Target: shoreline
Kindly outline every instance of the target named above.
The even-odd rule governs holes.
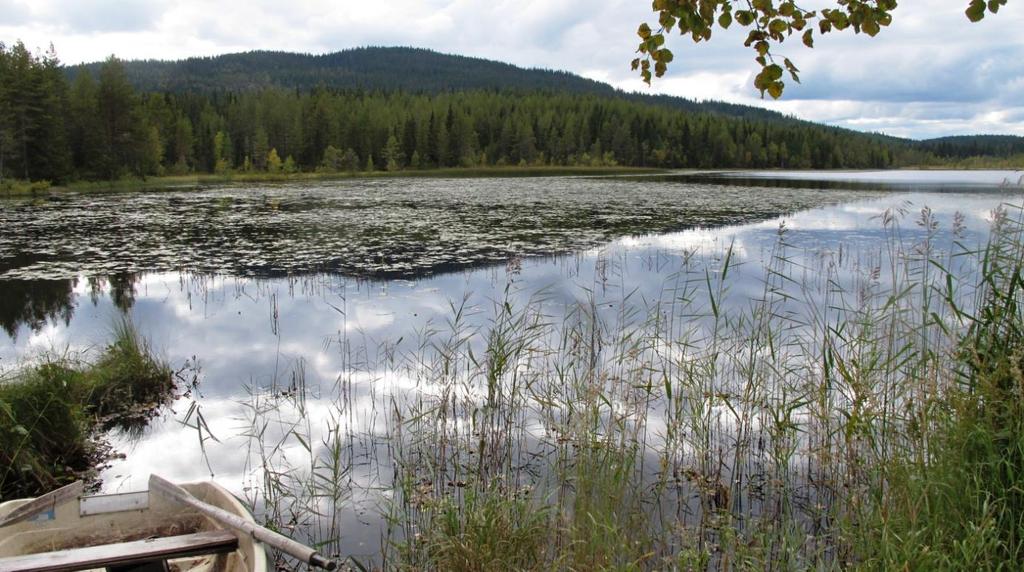
[[[662,175],[678,173],[702,174],[717,173],[774,172],[780,173],[793,172],[849,173],[887,171],[895,172],[910,171],[940,172],[947,171],[1007,171],[1020,172],[1024,167],[1018,168],[990,166],[969,168],[953,166],[930,166],[926,165],[883,169],[738,169],[720,168],[698,169],[680,169],[645,167],[588,167],[558,166],[523,167],[516,166],[494,167],[463,167],[417,170],[382,171],[269,173],[265,172],[233,172],[225,174],[211,174],[167,175],[143,178],[130,177],[114,180],[92,181],[82,180],[53,185],[45,181],[26,182],[18,180],[5,181],[5,188],[0,188],[0,198],[35,196],[69,193],[93,193],[147,191],[252,183],[284,183],[340,181],[358,179],[399,178],[523,178],[567,176],[609,176]]]
[[[487,167],[434,169],[422,170],[382,171],[269,173],[265,172],[238,172],[223,174],[210,174],[170,175],[142,178],[129,178],[101,181],[77,181],[56,185],[50,185],[44,182],[13,182],[12,188],[0,190],[0,196],[32,196],[53,193],[78,192],[113,192],[137,190],[160,190],[174,188],[210,186],[243,183],[280,183],[334,181],[357,179],[398,178],[521,178],[556,176],[590,176],[664,174],[673,171],[669,169],[632,167],[545,167]]]

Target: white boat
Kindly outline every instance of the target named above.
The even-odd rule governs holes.
[[[268,544],[311,564],[333,570],[335,563],[323,558],[313,550],[257,525],[248,510],[229,492],[211,481],[176,485],[153,475],[148,491],[107,495],[85,496],[82,483],[78,482],[34,499],[19,499],[0,504],[0,572],[107,570],[114,572],[186,571],[191,572],[264,572],[268,570],[266,548]]]

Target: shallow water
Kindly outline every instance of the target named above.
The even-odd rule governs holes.
[[[882,225],[891,214],[908,245],[930,238],[939,251],[984,243],[996,207],[1021,202],[1019,190],[999,188],[1000,176],[955,173],[939,181],[931,171],[916,178],[900,171],[892,180],[916,185],[912,193],[892,189],[872,175],[859,180],[872,190],[777,187],[779,175],[771,172],[772,187],[749,172],[739,181],[725,177],[693,183],[685,176],[654,181],[576,178],[454,181],[436,180],[354,181],[341,186],[233,188],[79,197],[37,205],[23,200],[0,203],[0,291],[5,335],[0,335],[0,367],[10,369],[42,351],[86,348],[103,342],[118,315],[128,312],[140,330],[177,368],[188,362],[200,365],[199,404],[209,433],[196,430],[190,399],[182,399],[135,444],[114,438],[127,455],[102,473],[106,491],[142,489],[150,471],[181,482],[212,477],[240,495],[249,495],[265,481],[252,441],[254,395],[304,398],[274,414],[276,422],[305,424],[317,443],[331,419],[342,418],[349,439],[351,501],[343,510],[343,553],[375,554],[382,534],[379,507],[390,495],[388,462],[379,445],[391,402],[433,391],[407,372],[429,343],[447,332],[458,308],[463,308],[461,327],[470,332],[484,330],[505,303],[519,308],[531,302],[556,325],[581,303],[616,324],[676,298],[685,269],[716,268],[727,255],[738,270],[725,303],[741,307],[762,294],[764,272],[783,229],[789,255],[812,281],[825,260],[845,256],[852,275],[878,266],[893,228]],[[271,423],[268,434],[282,438],[277,461],[298,466],[311,454]],[[933,234],[915,222],[926,205],[940,230]],[[336,408],[343,392],[345,409]]]

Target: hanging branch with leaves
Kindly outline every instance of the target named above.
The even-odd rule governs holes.
[[[674,30],[698,43],[710,40],[715,28],[727,29],[735,23],[749,29],[744,45],[756,52],[755,60],[762,68],[754,80],[754,87],[776,99],[782,95],[785,85],[783,78],[787,73],[792,80],[799,83],[799,70],[788,57],[776,58],[772,50],[796,34],[809,49],[814,47],[816,28],[818,35],[847,30],[874,36],[891,23],[897,0],[835,0],[837,7],[818,10],[806,10],[790,0],[653,0],[652,7],[658,14],[658,29],[646,23],[641,24],[637,32],[641,40],[638,51],[641,55],[632,61],[632,70],[639,70],[643,80],[650,85],[652,77],[662,77],[675,56],[665,45],[665,36]],[[996,13],[1008,0],[971,0],[965,14],[972,23],[983,19],[987,12]]]

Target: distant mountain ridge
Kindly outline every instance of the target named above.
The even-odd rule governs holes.
[[[616,92],[612,86],[562,71],[521,68],[507,63],[465,56],[443,54],[426,49],[398,47],[362,47],[320,55],[273,51],[255,51],[173,61],[155,60],[125,61],[126,71],[136,88],[146,91],[201,91],[244,91],[273,87],[308,90],[321,85],[334,89],[399,90],[414,92],[438,92],[450,90],[499,89],[549,90],[610,95]],[[81,68],[95,73],[103,63],[97,62],[67,68],[72,77]]]
[[[413,93],[432,93],[473,90],[508,90],[562,92],[621,97],[632,100],[698,112],[710,112],[745,118],[793,121],[800,121],[776,112],[756,107],[713,101],[700,102],[680,97],[623,92],[610,85],[565,71],[536,68],[523,68],[507,63],[468,56],[445,54],[426,49],[405,47],[362,47],[325,54],[308,54],[274,51],[254,51],[172,61],[160,60],[136,60],[123,62],[129,79],[138,90],[153,92],[236,92],[257,90],[272,87],[307,90],[322,86],[329,88],[371,91],[403,91]],[[97,76],[102,61],[66,67],[66,73],[71,81],[83,69]]]
[[[1011,135],[1003,135],[985,134],[983,135],[970,135],[952,136],[930,139],[919,142],[921,148],[943,158],[969,156],[1011,156],[1024,154],[1024,137]]]
[[[944,158],[963,158],[979,155],[1006,157],[1024,154],[1024,137],[1008,135],[967,135],[916,141],[818,124],[758,107],[715,101],[697,101],[673,96],[624,92],[610,85],[565,71],[535,68],[523,68],[507,63],[468,56],[445,54],[423,48],[401,47],[362,47],[324,54],[309,54],[262,50],[172,61],[162,60],[136,60],[123,62],[128,78],[135,88],[147,92],[196,93],[241,92],[278,88],[308,91],[321,86],[335,90],[398,91],[417,93],[480,90],[567,93],[613,97],[690,112],[718,114],[750,120],[810,124],[896,142],[906,142]],[[69,81],[84,69],[96,76],[103,61],[65,67]]]

